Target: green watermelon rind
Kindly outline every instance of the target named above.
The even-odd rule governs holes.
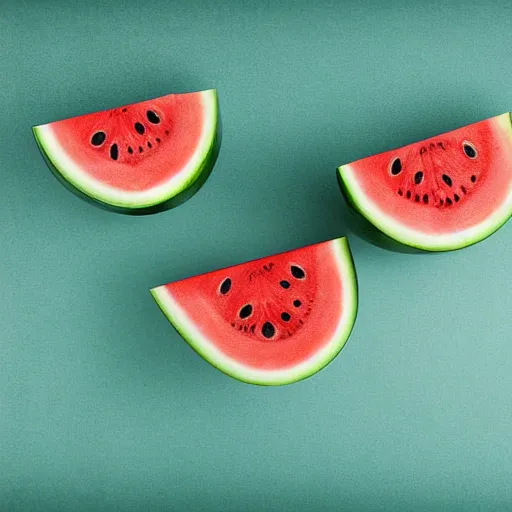
[[[62,156],[58,150],[50,150],[51,141],[46,132],[47,125],[36,126],[32,128],[35,139],[42,155],[48,166],[56,178],[71,191],[86,201],[108,210],[135,215],[143,215],[155,213],[175,207],[183,203],[195,194],[207,180],[213,169],[220,149],[222,134],[221,122],[217,91],[214,89],[201,92],[208,108],[208,114],[206,118],[202,144],[196,149],[199,154],[198,164],[192,168],[176,185],[143,201],[134,200],[135,192],[125,192],[126,200],[106,195],[99,194],[67,171],[66,166],[61,164]],[[116,192],[117,196],[124,192]]]
[[[245,383],[266,386],[275,386],[289,384],[308,378],[318,372],[330,363],[336,357],[346,344],[352,332],[356,319],[358,307],[358,289],[357,276],[351,251],[346,237],[329,241],[335,251],[344,292],[343,301],[343,309],[335,335],[320,349],[321,357],[316,354],[312,357],[313,361],[308,361],[292,368],[280,370],[258,370],[238,363],[214,348],[214,343],[201,341],[202,334],[198,332],[194,333],[195,327],[181,307],[170,297],[163,285],[149,290],[161,310],[179,334],[193,349],[213,366],[227,375]]]
[[[477,243],[489,237],[502,227],[512,216],[512,180],[506,200],[499,205],[494,212],[478,225],[452,234],[435,235],[429,234],[407,227],[391,218],[380,208],[360,189],[357,179],[351,170],[350,164],[339,166],[337,172],[338,181],[342,194],[350,207],[365,218],[384,234],[401,243],[424,251],[441,252],[461,249]],[[507,129],[512,141],[512,124],[511,113],[501,115],[501,121],[504,129]]]

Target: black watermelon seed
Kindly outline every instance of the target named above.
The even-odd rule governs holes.
[[[423,176],[424,176],[422,171],[418,171],[415,175],[414,177],[414,181],[416,185],[420,185],[423,180]]]
[[[399,174],[401,174],[400,173],[402,169],[402,164],[400,158],[396,158],[392,163],[391,168],[391,174],[395,176]]]
[[[415,196],[415,202],[419,202],[420,201],[420,197],[417,193]]]
[[[463,186],[460,187],[463,194],[466,194],[466,188]]]
[[[399,188],[398,193],[400,196],[403,196],[403,192],[401,188],[400,190]]]
[[[284,280],[279,283],[282,288],[287,289],[291,286],[289,282],[285,280]]]
[[[302,303],[300,300],[296,299],[295,301],[294,299],[293,305],[298,308],[299,307],[303,304]]]
[[[423,202],[426,204],[428,204],[429,200],[428,194],[425,194],[423,197]]]
[[[291,319],[291,315],[289,313],[285,312],[284,311],[281,315],[281,319],[286,322],[287,322]]]
[[[443,173],[442,178],[446,185],[448,185],[450,188],[452,185],[452,181],[450,177],[448,175],[444,174]]]
[[[147,144],[148,148],[150,148],[151,150],[152,146],[151,142],[149,142],[148,140]]]
[[[268,322],[265,322],[262,328],[262,333],[265,338],[271,338],[274,336],[275,332],[275,328],[272,323]]]
[[[124,113],[127,112],[127,108],[126,107],[122,109],[123,114]]]
[[[139,146],[138,150],[139,148],[139,153],[142,153],[143,152],[143,148],[144,147],[140,146]]]
[[[452,205],[453,203],[451,199],[450,198],[446,198],[446,204],[448,205]]]
[[[407,191],[406,195],[407,199],[410,199],[412,194],[411,193],[410,191]]]
[[[113,144],[110,148],[110,155],[111,159],[116,160],[118,159],[119,153],[117,144]]]
[[[221,284],[220,289],[220,293],[224,295],[228,293],[229,292],[231,288],[232,282],[230,278],[226,278]]]
[[[445,149],[445,147],[443,142],[439,142],[437,143],[438,147],[441,147],[444,151]]]
[[[146,114],[147,116],[148,121],[153,124],[157,124],[160,123],[160,119],[158,115],[153,111],[152,110],[148,110]]]
[[[439,202],[440,206],[443,206],[444,202],[443,199],[440,199]]]
[[[131,146],[129,146],[128,149],[128,153],[131,154],[133,153],[133,150]]]
[[[156,140],[157,143],[160,143],[161,141],[161,139],[157,137]]]
[[[135,130],[141,135],[142,135],[145,133],[145,129],[143,125],[139,122],[136,122],[134,126]]]
[[[460,197],[456,194],[454,194],[454,198],[455,202],[458,202],[460,199]]]
[[[472,175],[471,178],[471,182],[474,183],[475,183],[477,178],[476,179],[476,175]]]
[[[105,132],[99,131],[95,133],[94,133],[91,139],[91,144],[95,146],[101,146],[104,142],[106,138],[106,136]]]
[[[472,159],[476,158],[477,154],[475,148],[469,144],[464,144],[463,147],[465,153],[468,157]]]
[[[295,265],[292,265],[290,269],[291,271],[292,276],[297,279],[304,279],[305,277],[305,273],[303,269]]]
[[[239,315],[241,319],[244,319],[248,317],[252,314],[253,309],[251,304],[247,304],[240,310]]]

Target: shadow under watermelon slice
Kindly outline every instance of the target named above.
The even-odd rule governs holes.
[[[196,193],[206,181],[214,166],[221,145],[221,126],[217,93],[214,89],[193,93],[173,94],[121,107],[85,115],[34,127],[33,133],[44,158],[56,177],[69,189],[82,198],[101,207],[118,212],[136,215],[156,213],[179,205]]]

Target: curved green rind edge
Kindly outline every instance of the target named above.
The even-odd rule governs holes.
[[[337,180],[342,194],[347,204],[349,213],[351,217],[350,222],[350,229],[360,237],[369,243],[379,248],[398,253],[411,254],[425,254],[425,251],[412,246],[404,244],[389,236],[377,228],[357,209],[351,197],[348,192],[339,172],[336,172]]]
[[[261,379],[250,379],[242,372],[235,372],[230,369],[219,360],[214,360],[205,354],[202,345],[192,338],[187,331],[186,325],[182,325],[174,316],[173,312],[164,306],[154,287],[150,292],[160,309],[178,333],[196,352],[213,366],[225,374],[244,383],[262,386],[277,386],[291,384],[313,376],[332,362],[345,346],[354,328],[358,309],[358,281],[353,257],[347,238],[341,238],[332,241],[339,244],[340,253],[338,257],[339,263],[346,262],[347,270],[344,275],[343,285],[351,287],[350,294],[351,300],[347,307],[352,308],[347,317],[346,327],[334,346],[333,350],[329,352],[325,358],[315,365],[306,368],[299,374],[292,377],[268,381]]]
[[[352,211],[361,216],[384,235],[392,240],[416,249],[429,252],[442,252],[458,250],[471,246],[488,238],[502,227],[512,216],[512,211],[510,211],[508,216],[505,216],[487,230],[481,233],[477,236],[462,243],[446,244],[442,246],[430,246],[418,243],[414,240],[402,237],[393,232],[393,230],[382,226],[378,219],[366,213],[363,205],[360,199],[343,177],[343,171],[346,165],[342,165],[336,170],[337,179],[341,192],[349,207]],[[512,126],[512,113],[509,113],[509,118]]]
[[[215,98],[216,106],[215,113],[216,117],[214,133],[208,150],[205,157],[187,182],[182,186],[178,192],[172,191],[170,195],[164,197],[158,202],[152,205],[137,207],[124,207],[103,201],[81,190],[78,185],[66,179],[51,158],[39,136],[37,126],[32,127],[33,134],[41,154],[52,173],[66,188],[88,203],[106,210],[135,216],[148,215],[168,210],[182,204],[196,194],[208,179],[215,165],[220,150],[222,138],[222,125],[218,101],[218,95],[215,90]]]

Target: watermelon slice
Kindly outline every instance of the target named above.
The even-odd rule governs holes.
[[[217,94],[215,89],[201,92],[182,94],[173,94],[147,101],[37,126],[32,128],[37,142],[47,162],[54,173],[61,181],[80,196],[104,207],[125,213],[136,214],[154,213],[178,205],[193,195],[203,184],[214,166],[220,145],[220,126]]]
[[[262,385],[279,385],[294,382],[310,376],[324,367],[338,354],[348,339],[356,318],[358,296],[356,275],[347,239],[340,238],[200,275],[154,288],[151,292],[161,309],[183,338],[201,355],[213,365],[230,376],[245,382]]]
[[[433,251],[444,251],[462,248],[483,240],[501,227],[512,216],[512,127],[510,114],[506,113],[426,140],[362,159],[338,168],[338,181],[349,204],[382,232],[398,242],[421,249]]]

